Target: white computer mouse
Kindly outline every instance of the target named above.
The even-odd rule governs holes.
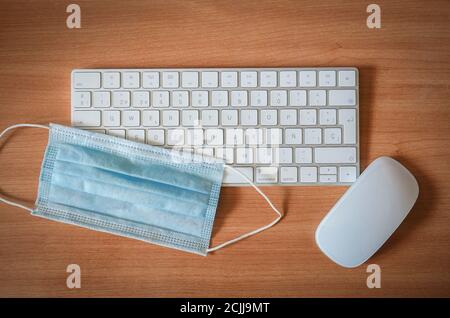
[[[386,241],[393,233],[409,213],[417,199],[419,191],[418,183],[412,174],[402,165],[397,161],[388,157],[381,157],[372,162],[324,218],[316,230],[316,242],[320,249],[332,260],[341,266],[351,268],[359,266],[370,258]]]

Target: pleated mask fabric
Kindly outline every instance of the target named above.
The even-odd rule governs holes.
[[[39,183],[38,196],[32,214],[46,218],[141,240],[206,256],[219,197],[224,168],[224,162],[212,158],[208,159],[194,154],[188,158],[179,152],[126,140],[119,138],[55,124],[50,124],[49,140],[45,153]]]

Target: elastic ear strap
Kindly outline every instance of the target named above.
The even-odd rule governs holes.
[[[16,128],[24,127],[41,128],[49,129],[49,127],[45,125],[31,124],[17,124],[8,127],[1,132],[0,135],[0,140],[7,132]],[[34,210],[30,208],[21,204],[7,199],[0,196],[0,201],[10,205],[18,207],[27,210],[31,212]]]
[[[282,213],[277,209],[266,195],[244,174],[238,170],[230,166],[226,165],[224,167],[233,171],[241,176],[266,200],[269,205],[278,215],[276,219],[270,223],[264,226],[252,231],[242,235],[234,239],[230,240],[211,248],[207,249],[207,252],[212,252],[229,245],[248,237],[252,236],[265,230],[271,227],[277,223],[282,217]]]

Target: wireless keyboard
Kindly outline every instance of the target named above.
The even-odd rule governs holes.
[[[359,174],[358,70],[354,68],[243,68],[237,69],[77,69],[72,72],[71,112],[73,126],[168,148],[176,148],[188,155],[193,152],[220,158],[237,169],[258,185],[303,185],[352,184]],[[246,181],[238,174],[225,170],[224,185],[247,185]]]

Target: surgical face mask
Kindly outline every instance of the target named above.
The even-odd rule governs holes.
[[[34,209],[0,196],[0,201],[29,211],[34,215],[66,223],[141,240],[168,247],[203,255],[260,232],[274,225],[281,219],[282,215],[258,187],[239,171],[214,158],[207,158],[194,154],[188,158],[179,152],[109,136],[54,124],[49,126],[28,124],[19,124],[8,127],[0,134],[0,138],[13,129],[19,127],[49,128],[49,138],[42,165],[38,193]],[[278,215],[270,224],[214,247],[209,247],[211,235],[220,192],[224,169],[232,170],[250,183]]]

